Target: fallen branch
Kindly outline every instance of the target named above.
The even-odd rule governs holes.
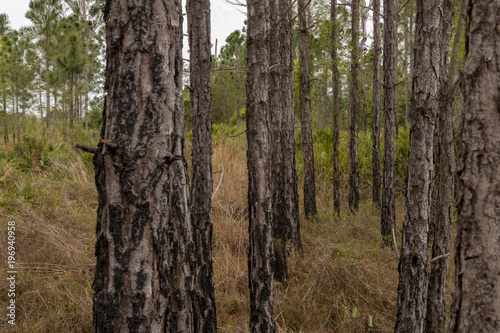
[[[452,254],[450,253],[446,253],[448,254],[444,254],[431,259],[431,263],[436,261],[440,259],[449,257]]]
[[[392,234],[394,245],[395,250],[398,261],[399,261],[400,257],[399,259],[399,253],[396,240],[394,228],[392,228]]]
[[[221,163],[222,169],[220,178],[219,183],[216,189],[213,194],[211,199],[213,200],[221,184],[223,177],[224,171],[224,167],[222,161]]]
[[[118,146],[118,145],[107,140],[103,139],[99,140],[105,145],[106,145],[112,148],[117,148]]]
[[[94,154],[97,152],[97,149],[92,147],[80,144],[76,144],[76,148],[89,153]]]

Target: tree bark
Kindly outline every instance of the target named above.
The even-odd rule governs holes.
[[[399,266],[398,307],[395,332],[423,332],[425,323],[425,312],[427,296],[430,264],[428,246],[428,237],[432,191],[432,181],[434,177],[434,135],[435,121],[438,108],[439,87],[441,68],[441,42],[445,37],[441,30],[444,18],[443,13],[444,0],[417,0],[417,12],[415,46],[415,75],[413,79],[412,104],[410,116],[411,128],[408,170],[408,184],[402,243]]]
[[[197,269],[195,273],[195,281],[192,295],[196,321],[195,326],[195,332],[215,332],[217,328],[216,309],[214,291],[212,257],[212,188],[212,114],[210,81],[211,59],[211,45],[210,34],[211,28],[209,0],[187,0],[186,7],[188,25],[190,60],[190,95],[192,119],[192,147],[191,151],[192,165],[191,206],[193,227],[195,231],[195,242]]]
[[[500,287],[498,280],[500,273],[500,263],[498,257],[500,246],[498,239],[500,232],[500,207],[499,203],[500,191],[500,137],[497,132],[500,127],[499,111],[500,107],[500,57],[498,51],[500,36],[498,25],[500,21],[500,3],[496,1],[471,1],[468,7],[466,57],[463,73],[462,89],[465,97],[459,144],[458,173],[458,226],[456,242],[455,273],[455,290],[450,315],[449,332],[500,332]]]
[[[93,288],[94,292],[93,305],[94,332],[196,332],[196,317],[192,300],[194,272],[198,269],[196,261],[194,230],[189,209],[189,184],[185,157],[182,91],[182,13],[180,1],[152,0],[139,5],[133,0],[106,1],[105,13],[107,52],[107,60],[105,88],[107,92],[101,137],[117,145],[116,147],[100,144],[94,158],[98,196],[96,251],[97,261]]]
[[[374,44],[373,67],[373,110],[372,133],[372,141],[373,145],[372,152],[372,159],[373,181],[372,196],[373,202],[377,208],[381,208],[381,187],[380,164],[380,111],[382,103],[381,96],[380,60],[381,44],[380,19],[380,0],[373,0],[373,7],[374,8],[373,15]]]
[[[356,212],[359,207],[359,173],[358,150],[358,125],[359,103],[358,80],[359,58],[358,50],[359,36],[359,0],[353,0],[351,9],[352,11],[351,29],[352,33],[351,58],[351,77],[350,100],[350,140],[349,149],[350,161],[349,184],[349,208],[351,212]]]
[[[395,226],[395,136],[396,106],[394,102],[396,93],[394,76],[395,61],[394,56],[395,52],[396,34],[396,23],[395,0],[384,0],[383,4],[384,10],[384,46],[383,50],[384,86],[384,152],[382,201],[381,220],[381,234],[384,240],[385,246],[390,246],[392,230]]]
[[[437,199],[432,232],[434,237],[432,249],[432,258],[436,258],[450,253],[451,229],[453,214],[455,161],[454,140],[454,115],[452,90],[454,85],[454,74],[448,70],[448,53],[451,36],[453,9],[453,0],[444,0],[442,9],[443,17],[441,25],[441,66],[439,95],[438,136],[438,146],[439,170]],[[448,257],[431,262],[427,301],[426,332],[445,332],[446,308],[445,299],[446,283],[448,272]],[[459,47],[461,34],[457,32],[455,36],[456,42],[454,48]],[[461,4],[464,8],[465,1]]]
[[[47,77],[46,84],[46,106],[47,126],[47,140],[50,144],[51,139],[50,134],[51,119],[50,104],[50,88],[48,80],[49,70],[50,66],[49,64],[48,55],[46,55],[45,64],[45,68]]]
[[[409,93],[410,95],[409,86],[408,68],[409,42],[410,44],[409,38],[408,15],[409,9],[407,5],[404,9],[404,70],[405,92],[405,100],[404,127],[406,130],[408,126],[409,112]]]
[[[301,116],[302,138],[302,145],[304,160],[304,205],[306,218],[314,218],[317,214],[316,199],[314,157],[312,133],[310,77],[309,58],[308,32],[307,15],[307,11],[306,7],[308,4],[308,0],[298,0],[299,36],[300,70],[300,104]]]
[[[340,74],[339,74],[337,50],[338,44],[338,23],[336,11],[337,4],[337,0],[332,0],[331,5],[331,21],[333,22],[332,27],[331,39],[332,43],[331,50],[332,65],[333,99],[333,124],[332,128],[333,144],[333,155],[332,159],[333,171],[333,188],[334,210],[337,215],[339,215],[341,206],[340,199],[340,179],[339,156],[339,129],[340,125],[339,108]]]
[[[56,89],[53,89],[54,105],[54,138],[56,145],[58,142],[58,122],[57,103],[57,93]]]
[[[365,80],[365,55],[364,53],[365,49],[365,45],[367,38],[366,24],[367,20],[367,16],[368,10],[364,8],[361,8],[361,27],[363,35],[362,41],[359,48],[359,56],[361,63],[361,83],[363,98],[363,132],[366,132],[368,127],[367,110],[367,94],[368,96],[367,88]],[[361,5],[365,7],[365,1],[361,0]]]
[[[249,267],[250,309],[250,332],[276,332],[273,310],[273,285],[272,262],[273,258],[272,219],[272,206],[270,184],[270,170],[269,115],[269,98],[268,94],[269,82],[269,63],[270,59],[269,42],[270,35],[269,0],[247,0],[248,7],[247,68],[247,135],[248,145],[247,156],[248,174],[249,234],[250,238],[248,263]]]
[[[290,8],[291,0],[280,1],[270,0],[270,20],[272,28],[270,38],[270,64],[269,91],[271,130],[271,171],[273,175],[283,175],[279,177],[271,177],[272,196],[274,260],[273,267],[274,279],[282,283],[286,282],[288,278],[286,260],[288,250],[287,246],[288,242],[294,250],[301,250],[299,210],[298,205],[297,179],[295,167],[294,112],[293,47],[293,39]]]

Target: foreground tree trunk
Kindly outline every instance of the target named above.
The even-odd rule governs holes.
[[[381,234],[384,240],[386,247],[390,245],[391,234],[395,224],[395,150],[396,106],[394,102],[396,94],[394,72],[395,74],[395,61],[396,23],[395,0],[384,0],[383,4],[384,12],[384,47],[383,51],[384,85],[384,152],[382,201],[381,220]]]
[[[434,137],[435,119],[438,106],[438,100],[441,65],[441,52],[440,43],[444,36],[441,31],[444,18],[443,13],[444,0],[418,0],[415,45],[415,74],[413,81],[412,101],[410,117],[411,128],[408,169],[408,183],[402,243],[399,266],[398,305],[397,318],[395,332],[424,332],[425,315],[429,273],[429,264],[428,237],[432,191],[432,182],[434,175]]]
[[[500,248],[498,237],[500,233],[500,207],[499,203],[500,191],[500,138],[498,130],[500,126],[499,112],[500,108],[500,56],[497,49],[500,44],[500,32],[497,27],[500,20],[500,3],[496,1],[481,1],[472,1],[468,7],[466,58],[463,74],[463,90],[465,101],[460,134],[458,168],[458,228],[456,242],[456,262],[455,290],[450,315],[449,332],[500,332],[500,285],[497,280],[500,275],[500,263],[498,255]]]
[[[275,324],[273,310],[273,285],[272,262],[273,257],[272,220],[272,206],[270,184],[269,103],[268,89],[269,85],[269,38],[270,34],[269,9],[269,0],[247,0],[248,7],[247,68],[247,133],[248,147],[247,156],[248,174],[249,232],[250,242],[248,262],[249,268],[250,303],[250,332],[275,332]]]
[[[309,58],[308,33],[307,16],[307,11],[308,1],[304,0],[298,0],[299,34],[300,72],[300,105],[301,115],[302,137],[302,145],[304,160],[304,205],[306,218],[314,218],[317,214],[315,190],[315,177],[314,158],[312,132],[310,79]]]
[[[339,215],[341,206],[340,201],[340,179],[339,156],[339,125],[340,127],[339,107],[340,75],[338,65],[337,46],[338,48],[338,24],[336,12],[337,2],[336,0],[332,0],[331,7],[332,35],[331,34],[332,46],[331,52],[332,64],[333,100],[333,124],[332,128],[333,144],[333,155],[332,159],[333,171],[333,188],[334,210],[337,215]]]
[[[373,27],[374,33],[373,72],[373,110],[372,133],[373,148],[372,149],[372,159],[373,181],[372,196],[373,202],[379,209],[381,206],[381,188],[380,165],[380,111],[382,103],[381,96],[380,62],[381,43],[380,28],[380,0],[373,0]]]
[[[189,189],[183,132],[182,73],[182,14],[180,1],[155,0],[139,5],[133,0],[107,0],[105,10],[107,53],[106,84],[107,92],[100,143],[94,159],[98,197],[96,253],[97,259],[94,283],[93,314],[94,332],[195,332],[198,319],[195,314],[192,301],[194,272],[198,270],[193,245],[195,240],[189,207]]]
[[[440,78],[441,86],[439,90],[438,141],[439,174],[438,181],[438,192],[433,225],[429,238],[433,233],[432,257],[427,300],[426,332],[445,332],[446,309],[445,296],[449,257],[445,256],[450,253],[451,229],[453,214],[455,162],[453,90],[454,84],[454,75],[456,59],[452,59],[448,69],[448,53],[451,34],[454,0],[444,0],[443,13],[441,44],[441,71]],[[458,52],[460,45],[461,33],[464,15],[460,15],[458,23],[459,30],[455,33],[455,42],[452,53]],[[466,1],[462,1],[462,8],[465,8]]]
[[[210,81],[211,59],[211,45],[210,34],[211,28],[209,0],[187,0],[186,7],[188,25],[190,60],[190,93],[192,120],[192,147],[191,151],[192,165],[191,207],[192,215],[192,223],[195,231],[195,241],[197,270],[195,272],[195,280],[192,297],[195,315],[198,319],[195,323],[195,332],[215,332],[217,328],[216,309],[214,291],[212,257],[212,169],[212,114]]]

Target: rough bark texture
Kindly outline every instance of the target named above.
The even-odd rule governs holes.
[[[337,46],[338,48],[338,25],[336,12],[337,0],[332,0],[331,7],[332,35],[331,34],[332,46],[331,52],[332,64],[333,100],[333,125],[332,129],[333,143],[333,154],[332,158],[333,172],[333,188],[334,210],[336,214],[340,214],[341,203],[340,202],[340,179],[339,156],[339,129],[340,125],[339,108],[340,76],[338,65]]]
[[[182,71],[182,14],[180,1],[157,0],[142,2],[131,0],[107,0],[105,9],[107,60],[105,88],[107,92],[101,137],[117,145],[116,149],[100,143],[94,159],[98,197],[96,252],[97,261],[93,288],[95,292],[93,308],[94,332],[196,332],[191,295],[196,259],[194,251],[194,233],[189,210],[189,187],[183,134]]]
[[[424,332],[425,315],[429,273],[429,264],[428,237],[430,214],[432,183],[434,176],[434,133],[436,113],[438,108],[439,80],[441,69],[441,53],[440,42],[444,37],[441,31],[443,19],[443,6],[444,0],[417,0],[417,12],[415,46],[415,74],[413,80],[412,102],[410,116],[410,139],[408,171],[408,184],[402,243],[399,266],[398,307],[395,332]]]
[[[448,71],[448,53],[451,34],[454,0],[444,0],[442,9],[443,17],[441,24],[440,50],[441,54],[440,83],[438,99],[438,143],[437,154],[439,161],[438,191],[435,210],[435,214],[431,215],[434,220],[432,224],[433,230],[429,232],[429,238],[433,233],[432,254],[432,259],[450,253],[451,227],[453,212],[454,186],[455,162],[453,120],[454,120],[453,97],[448,95],[453,88],[454,75]],[[444,332],[445,328],[446,312],[445,296],[449,257],[444,257],[431,262],[427,302],[426,325],[426,332]],[[454,35],[460,40],[460,34]],[[461,41],[454,45],[459,46]]]
[[[407,5],[404,9],[404,78],[405,88],[404,94],[405,98],[404,111],[404,127],[406,130],[408,126],[409,112],[409,93],[410,95],[409,86],[409,75],[408,71],[409,49],[409,30],[408,23],[409,9]]]
[[[271,163],[272,175],[271,180],[273,215],[273,239],[275,259],[273,265],[274,279],[283,283],[287,281],[287,269],[286,264],[287,246],[289,242],[293,249],[301,250],[297,181],[295,166],[294,119],[294,94],[293,71],[293,39],[291,21],[290,0],[282,1],[270,0],[270,20],[272,28],[270,35],[270,65],[269,90],[271,130]]]
[[[349,183],[349,208],[351,212],[356,212],[359,207],[359,173],[358,150],[358,125],[359,103],[358,71],[359,69],[359,51],[358,47],[359,41],[359,0],[353,0],[351,9],[352,13],[351,28],[352,33],[351,58],[351,71],[350,104],[350,137],[349,150],[350,160]]]
[[[374,46],[373,59],[373,110],[372,133],[372,140],[373,144],[372,153],[372,161],[373,179],[372,198],[373,202],[379,209],[381,206],[381,187],[380,164],[380,112],[382,103],[381,96],[380,60],[381,46],[380,17],[380,0],[373,0],[373,7],[374,8],[373,15]]]
[[[381,221],[381,234],[384,240],[385,245],[389,246],[391,242],[392,229],[395,225],[395,130],[396,106],[394,102],[396,92],[394,75],[395,61],[394,56],[395,52],[396,34],[396,23],[395,0],[384,0],[383,4],[384,10],[384,47],[383,51],[384,83],[384,135],[383,178]]]
[[[249,231],[250,243],[248,263],[249,269],[250,304],[250,332],[275,332],[275,326],[273,310],[273,285],[272,262],[273,258],[272,219],[272,206],[270,184],[270,177],[269,108],[269,98],[268,94],[269,80],[269,38],[270,28],[268,0],[247,0],[248,7],[247,67],[247,131],[248,149],[247,154],[248,176]]]
[[[456,254],[455,291],[451,310],[449,332],[500,332],[500,263],[499,259],[500,247],[499,237],[500,233],[500,111],[500,31],[498,25],[500,21],[500,1],[472,1],[468,7],[466,59],[463,71],[463,91],[465,99],[459,142],[458,177],[458,228],[456,242]]]
[[[365,45],[367,38],[366,24],[368,11],[365,7],[365,2],[366,1],[362,0],[360,5],[364,6],[360,9],[361,11],[361,29],[363,36],[359,48],[359,55],[361,63],[361,82],[363,97],[363,132],[366,132],[368,127],[368,117],[367,95],[368,97],[367,86],[365,80]]]
[[[192,128],[192,147],[191,151],[192,167],[191,200],[192,223],[195,231],[196,265],[192,298],[195,314],[195,332],[215,332],[217,328],[212,259],[212,177],[212,114],[210,81],[211,59],[211,41],[210,0],[187,0],[186,5],[188,27],[190,58],[190,92]]]
[[[307,218],[314,218],[317,214],[315,190],[315,177],[314,158],[312,132],[310,77],[309,60],[308,30],[307,19],[307,9],[305,8],[308,4],[308,0],[298,0],[299,33],[300,73],[300,105],[301,115],[302,137],[302,145],[304,160],[304,202],[305,214]]]

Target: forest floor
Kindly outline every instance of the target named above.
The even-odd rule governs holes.
[[[31,146],[0,148],[0,251],[1,268],[7,266],[7,221],[16,221],[16,328],[7,323],[6,310],[9,288],[5,269],[0,270],[1,332],[92,332],[92,285],[95,261],[94,253],[97,200],[91,155],[75,150],[66,144],[45,148],[32,142]],[[317,200],[319,215],[313,223],[301,216],[301,233],[304,255],[292,253],[288,261],[289,279],[286,285],[275,283],[275,314],[278,332],[392,332],[395,322],[398,278],[396,253],[393,248],[385,248],[381,246],[379,213],[371,204],[369,182],[362,182],[362,200],[358,214],[348,214],[345,199],[341,216],[336,219],[333,214],[332,184],[317,176]],[[244,135],[233,139],[214,140],[213,169],[224,173],[214,173],[214,189],[221,182],[213,202],[213,246],[215,290],[219,332],[247,332],[249,312],[247,265],[248,238],[246,140]],[[397,200],[397,227],[399,240],[404,210],[403,201],[400,196]],[[347,198],[347,177],[343,177],[341,196]],[[452,286],[453,267],[451,266],[448,285]],[[447,302],[449,306],[451,291],[448,287]]]

